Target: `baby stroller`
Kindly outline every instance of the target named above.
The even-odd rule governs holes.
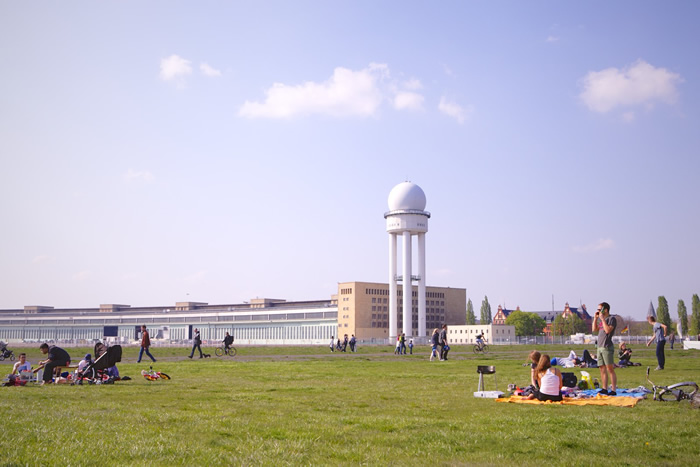
[[[16,359],[12,350],[7,349],[7,345],[4,342],[0,341],[0,361],[5,360],[3,359],[8,359],[12,361]]]
[[[76,376],[76,381],[80,386],[85,380],[90,384],[112,384],[119,378],[116,369],[116,363],[121,362],[122,349],[120,345],[116,345],[109,347],[99,341],[94,348],[95,361],[93,361],[80,372]]]

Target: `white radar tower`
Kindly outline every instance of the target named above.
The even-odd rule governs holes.
[[[398,310],[397,304],[398,282],[403,282],[403,297],[402,332],[408,337],[413,335],[413,304],[417,302],[417,336],[422,338],[426,337],[425,235],[428,230],[428,220],[431,214],[424,210],[426,205],[426,195],[418,185],[407,181],[397,185],[391,190],[388,200],[389,211],[384,214],[386,221],[386,227],[389,234],[389,337],[395,339],[399,332],[397,324]],[[412,239],[413,235],[417,236],[418,262],[418,275],[412,275]],[[399,235],[402,237],[403,258],[403,275],[397,275],[397,248]],[[413,297],[413,281],[417,281],[418,287],[417,296]]]

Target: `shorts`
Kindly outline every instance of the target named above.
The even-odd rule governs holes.
[[[437,350],[437,344],[433,344],[432,346],[432,350],[435,351]]]
[[[601,366],[614,365],[614,347],[605,347],[603,348],[598,348],[597,351],[598,354],[597,357],[598,366],[601,367]]]

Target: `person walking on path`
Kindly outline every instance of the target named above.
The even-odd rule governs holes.
[[[616,318],[610,315],[610,304],[603,302],[599,304],[592,323],[592,332],[599,331],[597,343],[597,361],[600,371],[603,388],[600,390],[600,394],[607,395],[616,395],[616,390],[617,382],[614,367],[614,352],[613,337],[617,324]],[[610,377],[611,387],[611,392],[607,391],[608,383],[608,377]]]
[[[335,341],[334,336],[331,336],[330,347],[330,351],[333,352],[335,351]]]
[[[439,339],[440,347],[440,361],[447,361],[447,355],[449,351],[449,346],[447,340],[447,325],[443,324]]]
[[[203,358],[203,354],[201,348],[201,338],[199,330],[196,327],[194,330],[193,344],[191,352],[189,358],[192,359],[194,354],[196,348],[199,352],[199,359]]]
[[[672,332],[669,337],[668,341],[670,345],[671,350],[673,350],[673,348],[675,341],[676,337],[676,333],[674,332]]]
[[[402,333],[400,337],[400,343],[399,354],[407,355],[406,354],[406,338],[405,333]]]
[[[651,338],[647,343],[648,347],[655,340],[657,341],[656,352],[658,366],[654,370],[663,370],[665,366],[665,359],[664,348],[666,341],[665,337],[667,330],[667,326],[659,322],[657,322],[655,317],[650,316],[646,319],[652,326],[652,330],[653,334]]]
[[[150,357],[153,362],[156,362],[156,360],[151,354],[149,350],[151,344],[149,334],[147,330],[146,325],[141,325],[141,336],[142,334],[141,342],[141,346],[138,358],[136,362],[140,364],[144,351],[148,357]]]
[[[356,339],[353,333],[352,335],[349,342],[349,343],[351,350],[351,352],[355,352],[356,350]]]

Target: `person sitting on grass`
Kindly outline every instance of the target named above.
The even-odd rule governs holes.
[[[536,389],[540,388],[538,385],[536,369],[540,359],[541,355],[539,351],[534,350],[529,354],[531,373],[531,385]]]
[[[551,367],[550,358],[545,354],[541,356],[536,369],[539,390],[529,396],[528,399],[537,399],[541,401],[562,401],[562,397],[561,390],[563,383],[561,372],[557,369]]]
[[[627,343],[621,342],[619,346],[619,353],[618,351],[619,359],[619,367],[636,366],[640,366],[640,363],[631,362],[631,357],[632,349],[626,346]]]
[[[61,366],[70,366],[70,355],[63,349],[56,346],[50,346],[46,343],[42,343],[39,350],[48,357],[46,360],[39,362],[39,367],[33,371],[37,372],[42,368],[44,369],[42,385],[52,382],[54,368]]]
[[[20,375],[22,371],[31,371],[32,367],[30,363],[26,359],[26,353],[19,353],[19,360],[14,364],[13,369],[11,375]]]

